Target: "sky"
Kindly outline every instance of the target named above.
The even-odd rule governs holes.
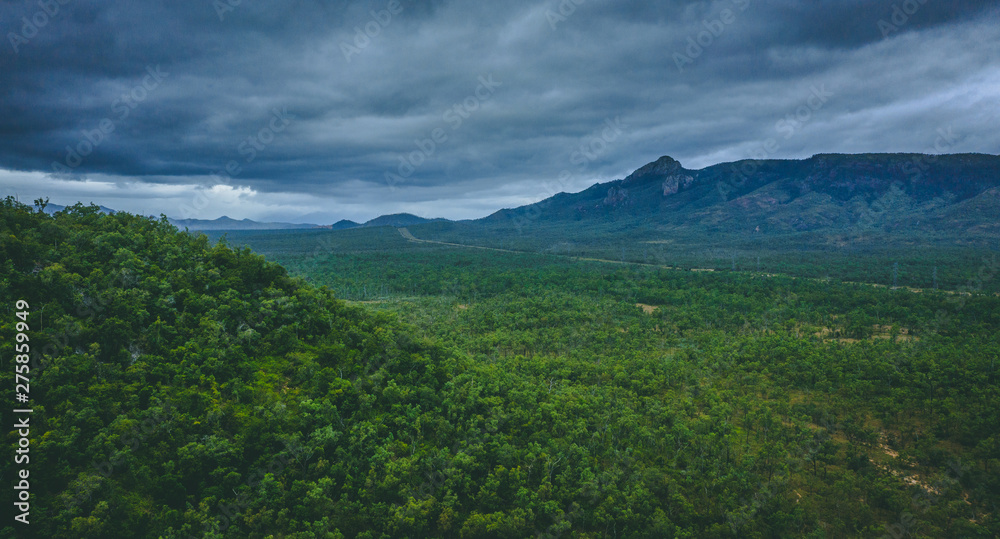
[[[323,224],[401,212],[455,219],[475,218],[624,176],[666,154],[690,169],[747,158],[805,158],[818,153],[907,152],[997,154],[1000,143],[1000,2],[936,0],[807,2],[740,0],[701,2],[566,0],[447,1],[197,0],[153,1],[5,0],[0,7],[0,192],[26,202],[43,196],[58,204],[92,202],[123,211],[177,218],[231,218]]]

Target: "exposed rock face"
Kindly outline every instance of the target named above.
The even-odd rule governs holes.
[[[692,176],[684,174],[675,174],[669,176],[663,180],[662,187],[663,196],[669,196],[677,193],[681,189],[689,187],[694,179]]]
[[[628,190],[616,186],[610,188],[607,195],[603,201],[603,205],[617,207],[626,204],[628,199]]]

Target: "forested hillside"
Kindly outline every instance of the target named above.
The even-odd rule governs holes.
[[[310,234],[310,248],[296,251],[267,233],[243,240],[282,265],[252,252],[176,231],[168,222],[77,206],[51,216],[7,199],[0,209],[0,249],[3,253],[2,387],[14,388],[15,301],[30,303],[32,525],[20,529],[4,522],[4,537],[367,537],[873,537],[991,537],[1000,533],[1000,415],[1000,298],[988,293],[909,290],[738,272],[696,272],[572,260],[552,255],[491,252],[408,242],[392,227]],[[997,260],[983,259],[970,272],[986,282],[996,274]],[[17,447],[17,432],[5,430],[8,455]],[[12,460],[4,459],[2,477],[14,477]]]
[[[277,535],[304,537],[354,536],[365,529],[389,529],[394,506],[407,499],[383,484],[385,468],[401,454],[413,454],[402,433],[417,430],[425,441],[452,439],[464,425],[450,425],[441,413],[447,389],[465,380],[454,355],[400,327],[392,318],[345,305],[330,293],[288,277],[284,269],[257,256],[180,233],[168,223],[124,214],[101,215],[96,207],[75,207],[50,217],[7,199],[2,208],[3,304],[4,388],[14,389],[13,347],[14,303],[21,298],[30,304],[33,427],[30,469],[33,499],[30,526],[16,529],[4,521],[4,537],[237,537]],[[403,469],[398,480],[419,481],[418,469]],[[4,459],[4,477],[12,477],[12,459]],[[12,453],[17,441],[11,431],[7,444]]]

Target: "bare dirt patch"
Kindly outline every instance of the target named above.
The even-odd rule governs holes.
[[[651,314],[656,311],[660,307],[641,303],[636,303],[636,306],[641,308],[645,314]]]

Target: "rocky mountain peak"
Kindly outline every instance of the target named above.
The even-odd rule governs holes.
[[[668,156],[662,156],[659,159],[640,168],[624,179],[624,183],[630,183],[642,181],[648,179],[660,179],[664,176],[674,175],[683,169],[680,163],[676,160]]]

